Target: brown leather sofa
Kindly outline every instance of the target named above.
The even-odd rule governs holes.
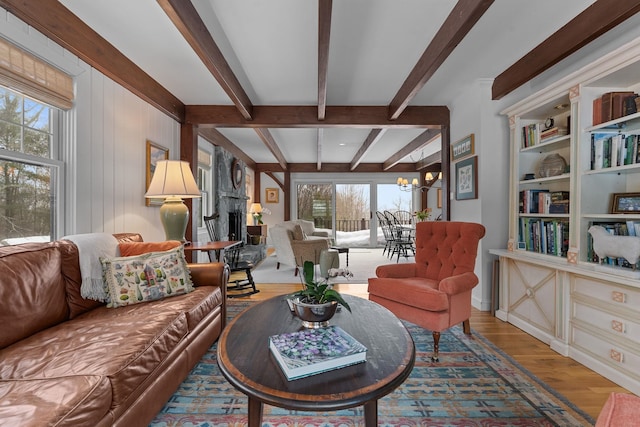
[[[195,290],[187,294],[118,308],[108,308],[103,304],[80,297],[81,279],[77,247],[70,241],[49,242],[0,247],[0,426],[147,426],[197,362],[220,335],[226,319],[225,293],[229,272],[224,263],[189,264]],[[139,234],[118,234],[119,241],[142,241]]]

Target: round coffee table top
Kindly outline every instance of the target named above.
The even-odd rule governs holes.
[[[345,297],[352,309],[352,313],[343,308],[331,319],[330,324],[339,326],[361,343],[367,347],[366,362],[295,380],[288,381],[269,349],[269,336],[302,329],[301,321],[291,312],[284,295],[254,305],[235,317],[222,332],[218,344],[218,363],[222,373],[232,385],[245,394],[264,403],[289,409],[308,410],[334,410],[358,406],[380,398],[394,390],[409,376],[415,361],[415,348],[412,338],[400,320],[384,307],[365,299],[347,295]]]

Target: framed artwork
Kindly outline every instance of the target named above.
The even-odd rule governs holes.
[[[455,164],[456,200],[461,200],[474,199],[478,198],[477,165],[477,155],[461,161]]]
[[[470,156],[474,154],[474,134],[471,134],[466,137],[456,142],[451,144],[451,161],[454,162]]]
[[[437,188],[437,208],[442,208],[442,188]]]
[[[611,213],[616,214],[620,214],[631,213],[635,214],[640,213],[640,193],[613,193],[612,196],[611,209]]]
[[[266,188],[265,191],[265,202],[268,203],[278,203],[279,201],[279,192],[278,188]]]
[[[159,160],[169,160],[169,150],[148,140],[146,142],[146,182],[145,191],[148,190],[156,165]],[[161,198],[145,198],[146,206],[161,206],[164,200]]]

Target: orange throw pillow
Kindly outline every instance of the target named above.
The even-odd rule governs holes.
[[[139,255],[151,252],[157,252],[166,251],[182,245],[181,241],[171,240],[158,242],[123,242],[119,243],[120,256],[122,257]]]

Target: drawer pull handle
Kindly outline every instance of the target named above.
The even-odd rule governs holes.
[[[615,331],[621,333],[625,333],[625,326],[623,322],[616,320],[612,320],[611,323],[611,328]]]
[[[626,303],[626,294],[621,292],[615,291],[613,291],[612,294],[612,300],[619,303]]]
[[[610,358],[615,361],[622,364],[624,357],[623,353],[613,349],[611,349],[610,352]]]

